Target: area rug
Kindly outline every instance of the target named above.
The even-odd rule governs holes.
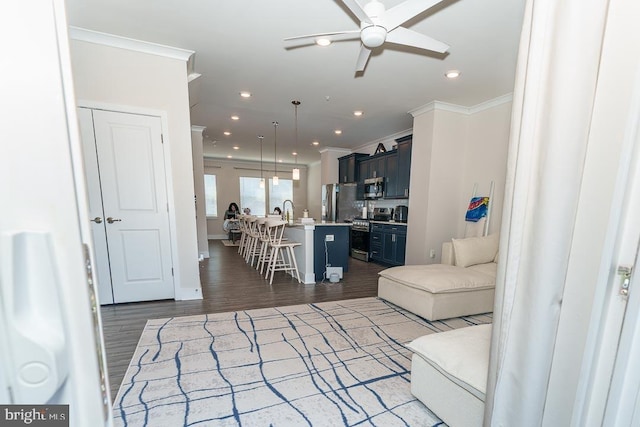
[[[401,426],[440,426],[444,424],[410,393],[410,362],[412,353],[403,345],[422,335],[491,322],[491,315],[480,315],[430,322],[377,298],[362,299],[153,320],[148,320],[114,403],[114,426]]]
[[[230,246],[234,247],[238,247],[239,245],[239,241],[232,242],[228,240],[224,239],[221,240],[221,241],[224,246],[230,247]]]

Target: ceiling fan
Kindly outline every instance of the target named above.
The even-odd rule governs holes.
[[[356,65],[356,72],[364,71],[371,53],[372,49],[382,46],[385,42],[413,47],[436,52],[443,53],[449,49],[448,45],[425,35],[400,26],[400,25],[444,0],[407,0],[387,10],[382,2],[376,0],[372,0],[363,6],[355,0],[340,0],[360,21],[360,30],[350,30],[306,35],[287,38],[284,41],[327,38],[332,41],[361,38],[362,44]]]

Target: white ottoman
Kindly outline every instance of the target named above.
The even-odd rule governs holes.
[[[491,312],[493,309],[497,263],[491,263],[476,265],[467,268],[444,264],[418,265],[409,265],[389,268],[379,272],[378,289],[378,297],[386,300],[431,321],[448,318]]]
[[[435,414],[451,427],[463,427],[482,426],[483,422],[485,393],[488,369],[491,333],[491,325],[478,325],[445,332],[432,334],[416,339],[406,346],[413,351],[411,374],[411,392]]]

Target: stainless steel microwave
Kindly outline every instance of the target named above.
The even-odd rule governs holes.
[[[385,180],[384,177],[378,177],[374,178],[369,178],[364,180],[364,199],[378,199],[384,197],[384,184]]]

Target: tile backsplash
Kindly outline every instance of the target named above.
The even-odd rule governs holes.
[[[399,205],[404,205],[409,206],[409,199],[378,199],[376,200],[369,200],[365,201],[367,205],[367,209],[370,214],[376,208],[394,208]]]

